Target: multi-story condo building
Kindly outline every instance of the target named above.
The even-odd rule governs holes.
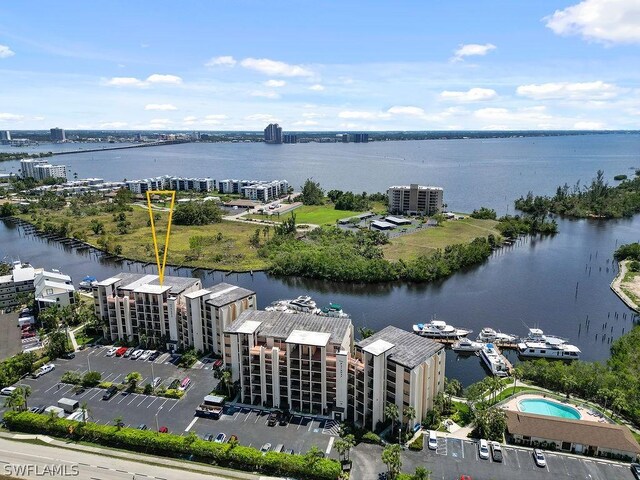
[[[289,183],[285,180],[262,181],[252,180],[246,180],[226,179],[218,181],[218,186],[220,194],[241,194],[245,197],[254,200],[265,202],[282,197],[288,193],[289,189]]]
[[[65,165],[51,165],[46,160],[40,159],[22,159],[20,162],[21,174],[22,178],[33,178],[37,180],[43,180],[49,178],[67,178]]]
[[[293,134],[284,134],[283,137],[283,143],[288,144],[293,144],[297,143],[298,139],[297,135]]]
[[[443,207],[443,189],[439,187],[427,186],[421,186],[417,184],[412,184],[408,186],[390,186],[387,192],[389,199],[389,209],[390,213],[399,214],[420,214],[433,215],[442,211]]]
[[[72,282],[71,277],[58,271],[52,271],[36,270],[34,281],[35,295],[35,300],[38,310],[41,310],[54,305],[66,306],[75,304],[75,288]]]
[[[282,128],[277,124],[269,124],[264,130],[264,139],[265,143],[272,144],[283,144],[282,135]]]
[[[242,401],[246,403],[309,413],[330,415],[341,420],[347,410],[348,360],[353,344],[353,326],[350,319],[318,316],[310,314],[294,314],[247,310],[225,329],[225,364],[231,367],[233,381],[239,381]]]
[[[367,133],[356,133],[351,135],[354,143],[368,143],[369,139],[369,134]]]
[[[11,140],[11,135],[10,131],[6,130],[0,130],[0,143],[4,144],[8,144]]]
[[[62,142],[66,141],[65,129],[55,128],[51,128],[50,131],[50,137],[51,141],[56,142]]]
[[[434,341],[403,330],[393,326],[388,326],[370,337],[355,343],[355,356],[350,362],[349,408],[348,417],[358,425],[371,429],[377,428],[378,422],[384,422],[384,408],[389,403],[397,405],[400,417],[404,419],[406,408],[411,405],[415,410],[415,421],[422,421],[428,409],[432,408],[436,395],[444,389],[445,371],[445,353],[444,346]]]
[[[187,312],[184,295],[202,289],[200,279],[165,276],[161,286],[158,275],[150,275],[127,273],[121,273],[98,283],[92,288],[96,315],[104,320],[108,325],[105,336],[111,340],[125,340],[132,343],[144,343],[151,342],[157,345],[162,345],[169,349],[175,349],[180,343],[181,323],[187,319]]]
[[[14,307],[18,305],[18,297],[20,293],[28,293],[34,291],[35,270],[31,265],[14,262],[13,267],[12,274],[0,276],[0,309]]]
[[[144,194],[150,190],[165,190],[188,191],[208,192],[216,189],[216,181],[210,178],[196,178],[174,177],[167,175],[153,178],[137,180],[131,180],[126,182],[126,187],[135,194]]]
[[[255,292],[236,286],[225,283],[221,283],[212,287],[185,294],[186,310],[186,321],[181,323],[179,335],[182,344],[192,346],[197,350],[204,352],[213,352],[220,355],[224,354],[224,329],[235,320],[244,311],[257,309],[257,301]]]

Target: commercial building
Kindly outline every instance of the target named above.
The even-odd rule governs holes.
[[[28,178],[30,177],[40,181],[49,178],[67,178],[66,169],[66,165],[55,165],[49,164],[47,160],[39,159],[22,159],[20,162],[21,174],[22,178]]]
[[[204,352],[214,352],[220,355],[224,354],[224,329],[235,320],[244,311],[257,309],[257,301],[255,292],[236,286],[225,283],[221,283],[212,287],[185,294],[185,299],[187,310],[186,321],[181,323],[179,337],[183,345],[193,346],[197,350]]]
[[[66,306],[75,304],[75,288],[72,282],[71,277],[58,271],[50,271],[41,270],[36,271],[34,281],[36,309],[41,310],[54,305]]]
[[[285,180],[262,181],[252,180],[246,180],[227,179],[218,181],[218,189],[221,194],[240,194],[249,199],[259,201],[265,202],[285,196],[289,190],[289,183]]]
[[[415,421],[421,421],[428,410],[432,408],[437,394],[444,390],[445,372],[445,353],[444,346],[434,341],[392,326],[388,326],[370,337],[355,343],[355,354],[350,364],[349,409],[348,416],[358,425],[371,429],[377,428],[379,422],[384,422],[384,408],[389,403],[397,405],[400,418],[405,419],[406,408],[412,406],[415,410]]]
[[[50,138],[52,142],[65,142],[66,140],[65,130],[64,129],[56,128],[51,128],[50,131]]]
[[[587,455],[618,458],[625,457],[629,460],[637,458],[640,453],[640,446],[627,426],[612,424],[570,419],[505,410],[507,417],[507,437],[510,442],[527,446],[538,446],[543,443],[554,445],[555,450]]]
[[[353,343],[353,326],[350,319],[318,316],[310,314],[294,314],[248,310],[242,313],[237,320],[225,329],[225,364],[231,367],[233,380],[240,382],[241,400],[245,403],[308,413],[330,415],[337,419],[343,419],[347,410],[348,360]]]
[[[9,144],[9,143],[11,140],[11,135],[10,131],[2,130],[0,132],[0,144]]]
[[[282,135],[282,128],[277,124],[269,124],[264,130],[264,139],[265,143],[272,144],[283,144]]]
[[[126,187],[132,192],[136,194],[144,194],[150,190],[167,190],[186,191],[209,192],[216,189],[216,181],[210,178],[196,178],[178,177],[166,175],[164,176],[138,180],[131,180],[126,182]]]
[[[94,305],[96,315],[108,324],[105,334],[111,341],[124,340],[134,343],[161,345],[169,349],[175,349],[180,342],[181,323],[187,319],[186,294],[202,289],[200,279],[166,276],[161,286],[158,275],[150,275],[127,273],[120,274],[97,283],[93,288]]]
[[[443,189],[439,187],[427,186],[421,186],[417,184],[412,184],[407,186],[390,186],[387,192],[389,199],[389,211],[393,214],[420,214],[433,215],[442,211],[443,205]]]

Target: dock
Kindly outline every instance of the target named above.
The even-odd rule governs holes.
[[[500,348],[500,349],[517,350],[517,342],[507,342],[493,341],[489,343],[491,343]],[[451,346],[459,340],[458,338],[436,338],[424,337],[447,346]]]

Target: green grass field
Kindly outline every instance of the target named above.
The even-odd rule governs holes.
[[[486,237],[490,234],[500,237],[499,233],[495,228],[498,222],[491,220],[480,220],[467,217],[461,220],[451,220],[444,222],[442,226],[426,228],[391,240],[391,243],[383,247],[385,258],[389,260],[408,259],[415,258],[421,255],[427,255],[452,244],[461,243],[468,243],[477,237]]]
[[[304,205],[290,212],[283,214],[279,217],[276,215],[249,215],[245,218],[276,221],[275,222],[283,221],[289,217],[292,213],[296,213],[296,224],[310,224],[326,226],[329,225],[335,225],[338,220],[347,218],[351,218],[366,212],[361,212],[341,210],[336,210],[331,203],[326,205],[316,205],[310,206]],[[385,206],[380,203],[373,203],[371,211],[375,212],[384,210]]]

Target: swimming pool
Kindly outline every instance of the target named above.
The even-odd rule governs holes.
[[[543,415],[572,419],[581,419],[581,414],[577,409],[560,403],[545,399],[524,399],[518,402],[518,409],[522,412]]]

